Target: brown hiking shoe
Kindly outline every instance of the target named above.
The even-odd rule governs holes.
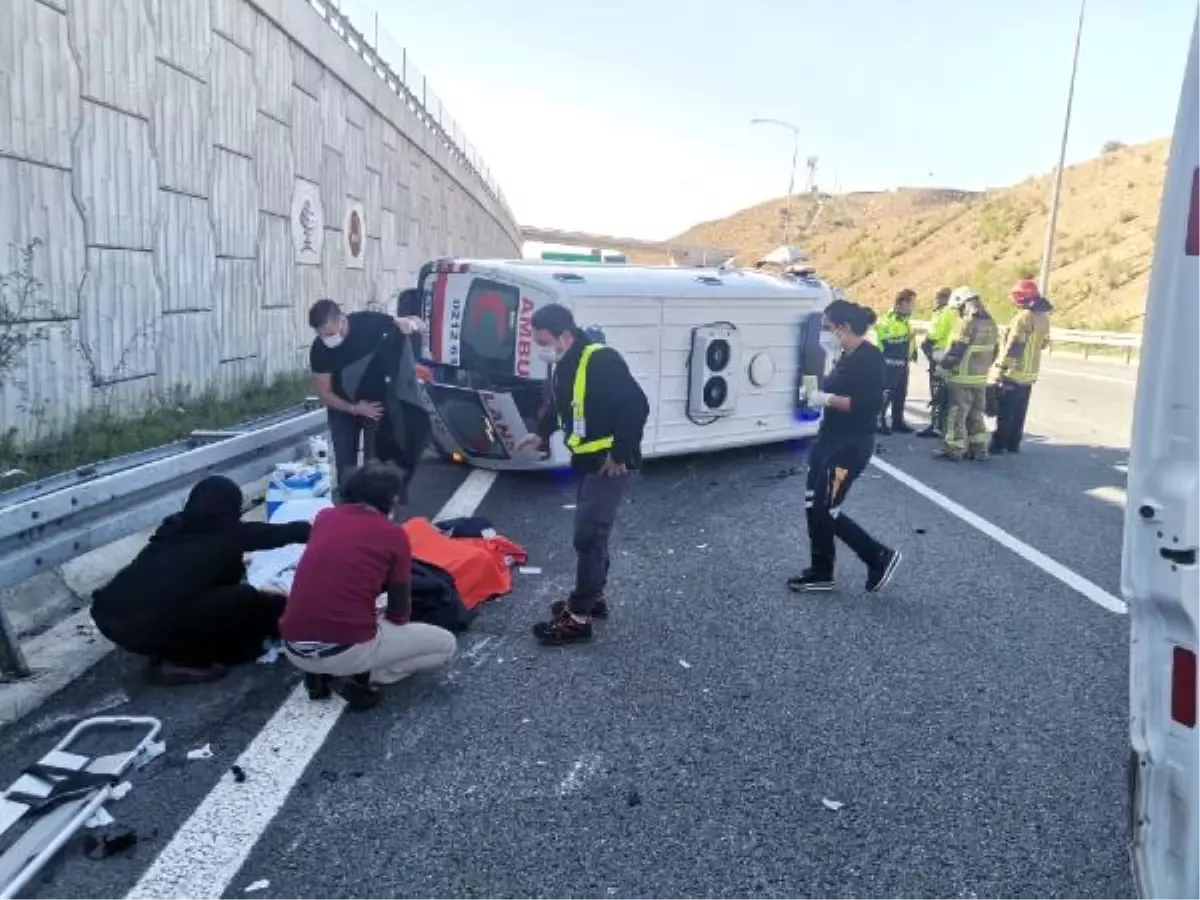
[[[605,598],[601,597],[596,600],[591,609],[590,614],[592,618],[606,619],[609,614],[609,609]],[[550,607],[552,616],[556,618],[560,616],[567,611],[568,605],[567,600],[557,600]]]

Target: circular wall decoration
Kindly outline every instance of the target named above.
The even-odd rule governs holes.
[[[356,201],[348,201],[343,224],[343,240],[346,264],[346,268],[359,269],[365,268],[365,228],[363,203]]]
[[[769,384],[775,373],[775,366],[772,358],[769,353],[759,352],[752,357],[749,367],[749,378],[754,386],[762,388]]]

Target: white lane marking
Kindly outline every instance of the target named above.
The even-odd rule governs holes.
[[[1059,375],[1079,378],[1101,382],[1121,384],[1132,388],[1136,387],[1136,378],[1123,378],[1093,373],[1088,373],[1065,369],[1043,367],[1040,371],[1046,374]]]
[[[1127,503],[1127,494],[1125,490],[1119,487],[1113,486],[1099,486],[1085,491],[1086,495],[1102,502],[1124,509]]]
[[[1029,562],[1098,605],[1112,612],[1122,614],[1127,612],[1126,604],[1120,599],[1056,561],[903,471],[877,457],[873,457],[871,463],[885,473]]]
[[[302,684],[297,686],[236,761],[249,776],[243,784],[223,777],[192,813],[126,897],[130,898],[197,898],[222,896],[338,721],[346,705],[338,698],[323,702],[310,701]],[[438,519],[473,515],[496,479],[496,473],[477,469],[469,474],[437,515]]]
[[[585,781],[598,770],[601,759],[598,754],[592,754],[581,757],[576,761],[557,787],[557,795],[561,797],[580,789]]]

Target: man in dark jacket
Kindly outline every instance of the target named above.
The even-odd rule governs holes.
[[[523,444],[546,451],[551,434],[562,429],[578,481],[573,543],[577,554],[576,587],[567,600],[554,603],[551,620],[534,625],[534,635],[545,644],[568,644],[592,638],[592,617],[607,617],[608,609],[604,594],[610,564],[609,540],[619,506],[628,491],[632,471],[641,465],[640,447],[649,411],[648,400],[619,353],[593,340],[576,326],[570,310],[554,303],[537,309],[532,318],[533,339],[541,356],[552,364],[551,401],[536,430]]]
[[[309,312],[309,323],[316,333],[310,352],[310,365],[319,397],[326,406],[339,481],[357,462],[361,442],[365,458],[394,462],[404,470],[407,489],[429,437],[430,425],[417,385],[411,338],[425,327],[416,316],[395,316],[373,311],[344,312],[332,299],[317,300]]]

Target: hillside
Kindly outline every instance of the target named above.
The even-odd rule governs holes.
[[[884,307],[900,286],[914,287],[925,305],[937,287],[969,283],[991,302],[1003,299],[1015,278],[1038,272],[1051,187],[1049,174],[1006,188],[974,193],[944,189],[908,189],[796,199],[796,245],[809,252],[818,272],[858,301]],[[1169,142],[1162,140],[1110,152],[1066,170],[1050,294],[1057,307],[1056,326],[1136,331],[1141,325],[1157,216]],[[749,264],[781,243],[782,211],[787,200],[779,198],[739,212],[724,219],[699,224],[678,237],[678,241],[736,249],[740,264]],[[1007,318],[1007,303],[994,304],[997,315]]]

